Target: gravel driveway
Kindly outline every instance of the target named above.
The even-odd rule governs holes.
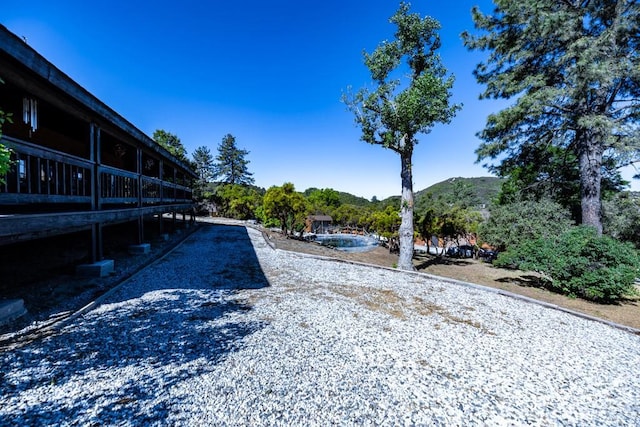
[[[417,425],[640,425],[640,337],[607,325],[501,295],[437,280],[421,275],[327,260],[272,249],[257,230],[238,226],[204,225],[172,253],[127,281],[98,306],[43,340],[0,353],[0,425]]]

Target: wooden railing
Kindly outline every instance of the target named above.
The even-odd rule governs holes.
[[[14,204],[31,203],[90,203],[93,183],[92,178],[92,163],[84,159],[54,151],[16,140],[12,138],[3,137],[2,141],[12,149],[12,165],[4,180],[4,184],[0,184],[0,203]]]
[[[138,178],[138,174],[106,166],[100,166],[98,172],[100,179],[100,197],[103,203],[138,203]]]
[[[85,159],[41,147],[12,138],[3,136],[1,141],[12,150],[12,166],[4,178],[4,183],[0,185],[0,204],[28,204],[45,203],[94,204],[98,210],[104,205],[121,205],[125,204],[141,206],[148,204],[181,203],[190,203],[192,199],[192,192],[190,187],[133,172],[94,163]]]

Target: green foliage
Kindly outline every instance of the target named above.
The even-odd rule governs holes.
[[[266,192],[263,199],[264,215],[267,219],[274,219],[278,221],[285,235],[288,234],[288,230],[294,230],[296,226],[304,223],[305,215],[308,209],[306,200],[302,194],[295,191],[295,186],[291,183],[284,183],[281,187],[275,186],[270,187]]]
[[[361,139],[366,142],[383,146],[399,153],[411,152],[415,143],[414,135],[429,132],[436,123],[448,123],[459,109],[459,105],[449,105],[450,91],[453,85],[453,76],[446,77],[446,71],[435,52],[439,49],[441,43],[437,32],[440,28],[438,21],[430,17],[421,18],[418,14],[409,14],[409,4],[401,3],[400,8],[389,21],[397,25],[395,40],[382,42],[372,54],[364,53],[364,61],[378,87],[374,91],[364,88],[355,94],[349,93],[342,98],[351,112],[355,112],[355,121],[362,129]],[[399,79],[394,78],[393,72],[400,67],[404,59],[410,72],[403,75],[408,79],[404,83]]]
[[[192,154],[194,166],[199,179],[204,182],[210,182],[213,178],[213,163],[214,159],[209,148],[205,146],[199,146]]]
[[[512,185],[524,192],[537,191],[538,186],[563,194],[556,199],[574,197],[580,184],[581,221],[600,229],[600,187],[603,169],[611,171],[621,165],[640,160],[640,132],[637,123],[640,106],[640,53],[638,46],[640,30],[640,3],[633,0],[597,0],[586,2],[543,0],[520,2],[508,0],[496,0],[494,12],[487,16],[475,8],[472,12],[476,27],[483,32],[479,36],[463,35],[466,46],[472,49],[489,51],[488,60],[477,67],[475,73],[479,82],[487,86],[483,98],[516,98],[510,107],[489,116],[486,127],[479,135],[484,141],[477,150],[479,161],[487,159],[498,164],[486,165],[502,175],[515,174]]]
[[[545,274],[546,285],[549,289],[564,294],[598,302],[613,303],[627,296],[634,294],[634,281],[640,274],[640,256],[631,244],[619,242],[607,236],[599,236],[593,227],[580,226],[569,229],[556,239],[545,239],[527,240],[510,248],[507,252],[500,254],[494,265],[501,267],[509,266],[529,271],[536,271]]]
[[[415,193],[415,207],[418,217],[424,216],[426,210],[432,207],[433,201],[441,201],[453,204],[460,202],[466,207],[471,207],[476,208],[482,205],[489,206],[498,197],[503,179],[494,177],[465,178],[457,177],[448,179],[430,186]]]
[[[213,175],[215,179],[221,178],[222,182],[230,184],[242,184],[249,185],[254,183],[253,174],[249,172],[247,166],[249,161],[244,158],[250,153],[246,150],[239,149],[236,145],[236,140],[231,134],[227,134],[223,138],[221,143],[218,147],[218,154],[215,158],[216,162],[213,166]]]
[[[369,207],[373,203],[366,199],[349,193],[337,191],[332,189],[326,189],[320,190],[314,187],[312,187],[305,190],[303,194],[308,198],[313,192],[318,191],[324,192],[325,191],[335,192],[336,195],[337,193],[338,199],[336,203],[333,193],[330,197],[334,199],[333,203],[336,207],[343,204],[347,204],[364,207]]]
[[[213,157],[209,148],[205,146],[197,147],[192,155],[194,168],[198,178],[194,186],[194,199],[199,201],[203,200],[206,196],[208,185],[213,178]]]
[[[382,210],[383,210],[390,206],[395,208],[401,205],[401,197],[399,196],[391,196],[381,201],[380,201],[375,205],[377,209]],[[414,208],[415,210],[415,205]]]
[[[603,215],[604,233],[619,240],[633,243],[636,247],[640,248],[640,196],[634,197],[632,193],[628,192],[623,192],[610,199],[603,202]]]
[[[438,192],[435,194],[426,190],[421,192],[417,202],[416,213],[417,232],[428,242],[432,236],[457,241],[462,238],[469,240],[476,236],[479,225],[483,220],[481,213],[477,210],[481,202],[476,187],[471,179],[454,178],[428,188]],[[498,182],[494,179],[487,178],[491,182]]]
[[[310,206],[310,214],[324,214],[333,216],[333,212],[341,205],[340,196],[338,192],[329,188],[324,189],[308,189],[305,194]]]
[[[11,150],[2,144],[0,144],[0,184],[5,184],[5,177],[9,170],[12,164],[11,159]],[[1,132],[0,135],[1,137]]]
[[[375,232],[380,235],[388,238],[397,235],[401,221],[399,209],[397,207],[387,206],[384,210],[373,212],[371,216],[372,218],[372,227]]]
[[[489,165],[489,170],[506,178],[503,182],[497,202],[501,204],[506,204],[524,200],[539,200],[546,198],[554,200],[569,211],[574,221],[579,222],[581,215],[580,178],[578,159],[574,153],[562,147],[542,144],[521,145],[513,155],[505,159],[498,165]],[[622,179],[613,158],[605,157],[603,161],[601,186],[603,199],[607,199],[622,189],[625,183]]]
[[[269,217],[265,212],[264,205],[261,205],[256,208],[255,213],[256,218],[264,227],[269,228],[274,227],[281,228],[281,224],[279,220],[273,217]]]
[[[479,225],[480,225],[483,219],[480,213],[474,210],[458,206],[454,206],[449,210],[441,215],[441,224],[440,235],[446,238],[453,239],[465,238],[467,240],[471,240],[471,238],[477,234]]]
[[[256,212],[258,208],[262,203],[262,195],[258,188],[237,184],[223,184],[217,186],[213,198],[216,202],[218,209],[218,214],[225,217],[244,220],[257,218]]]
[[[432,236],[436,236],[441,237],[443,232],[443,221],[440,213],[442,209],[438,209],[436,206],[432,205],[429,207],[422,210],[421,216],[419,216],[416,222],[419,235],[426,241],[429,242]]]
[[[0,144],[0,184],[5,184],[5,177],[9,170],[11,166],[11,150],[3,144]],[[5,123],[12,123],[12,113],[6,113],[2,110],[0,110],[0,139],[2,136],[2,128]],[[0,79],[0,84],[4,84],[4,80]]]
[[[356,93],[349,92],[342,98],[349,110],[354,113],[356,124],[361,128],[363,141],[390,149],[400,155],[401,163],[402,195],[407,198],[401,202],[400,253],[400,268],[413,269],[412,259],[413,249],[413,196],[411,162],[414,147],[417,143],[416,135],[429,132],[436,123],[449,123],[460,106],[449,104],[454,79],[442,65],[436,52],[441,45],[438,33],[440,25],[436,19],[409,13],[410,5],[403,2],[389,21],[397,27],[394,41],[384,41],[371,54],[364,52],[364,61],[376,86],[374,90],[363,88]]]
[[[478,227],[480,240],[502,251],[521,244],[524,242],[539,239],[553,239],[570,228],[572,221],[567,211],[558,203],[549,200],[527,201],[514,203],[506,205],[498,205],[490,207],[490,217]]]
[[[180,138],[176,135],[165,131],[160,129],[154,131],[153,140],[163,147],[171,154],[182,162],[189,163],[187,156],[187,151],[181,142]]]

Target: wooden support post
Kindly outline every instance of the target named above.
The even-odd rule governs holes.
[[[177,168],[173,167],[173,184],[176,185],[178,184],[177,173]],[[178,199],[178,189],[174,187],[173,190],[172,199],[173,201],[177,201]]]
[[[164,162],[162,158],[159,161],[159,167],[158,176],[160,180],[160,195],[159,193],[160,201],[163,202],[164,200],[164,172],[163,170],[164,166]]]
[[[103,251],[102,230],[102,226],[99,222],[95,224],[93,224],[92,229],[91,243],[92,249],[92,263],[97,263],[103,259]]]
[[[137,244],[139,245],[143,244],[144,240],[144,218],[143,216],[139,216],[137,222]]]
[[[138,207],[142,207],[143,203],[143,197],[142,168],[142,149],[138,146],[136,150],[136,164],[137,174],[138,196]]]
[[[91,171],[91,206],[92,210],[97,210],[101,209],[101,191],[100,168],[101,157],[100,153],[101,147],[101,134],[100,129],[93,123],[90,128],[91,136],[90,135],[91,142],[90,147],[90,159],[93,164]]]

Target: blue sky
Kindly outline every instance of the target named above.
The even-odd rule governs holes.
[[[349,85],[356,89],[371,83],[362,59],[362,50],[370,52],[383,40],[392,39],[395,27],[387,22],[400,3],[392,0],[256,1],[99,1],[31,0],[3,5],[1,22],[69,76],[150,136],[158,128],[178,135],[190,154],[199,146],[208,146],[214,154],[224,135],[232,133],[239,148],[248,150],[249,168],[259,186],[266,188],[292,181],[300,192],[310,187],[331,188],[369,198],[375,196],[380,199],[400,194],[400,159],[394,152],[364,143],[350,113],[339,99]],[[437,125],[429,135],[421,135],[413,157],[415,191],[451,177],[489,176],[488,172],[477,163],[474,152],[480,142],[475,135],[484,127],[487,115],[506,105],[506,101],[478,101],[481,89],[471,73],[484,54],[465,50],[459,34],[473,28],[470,11],[474,4],[489,12],[493,6],[489,0],[457,0],[449,2],[412,1],[412,11],[438,19],[442,25],[440,54],[444,65],[456,78],[452,101],[465,105],[449,125]]]

